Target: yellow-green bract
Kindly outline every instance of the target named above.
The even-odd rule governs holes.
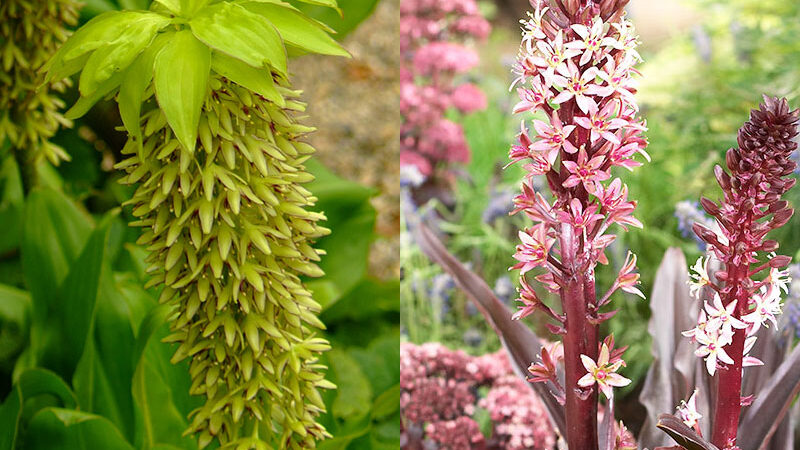
[[[287,70],[287,49],[336,55],[348,55],[327,33],[327,28],[280,1],[246,1],[158,0],[150,11],[126,11],[103,14],[88,22],[60,50],[48,66],[48,80],[82,71],[79,84],[81,97],[67,114],[70,118],[83,114],[98,100],[115,94],[129,139],[122,153],[127,157],[116,166],[127,173],[122,182],[138,186],[130,203],[138,220],[131,224],[144,228],[138,243],[147,248],[150,285],[162,288],[160,301],[172,306],[170,342],[179,344],[172,361],[189,360],[193,394],[206,396],[206,403],[192,413],[189,432],[196,433],[202,448],[216,439],[223,448],[309,448],[328,434],[315,418],[325,409],[318,389],[334,387],[325,379],[317,357],[330,345],[316,334],[323,325],[316,316],[320,309],[299,277],[323,275],[316,263],[321,253],[312,247],[313,241],[329,232],[317,223],[325,216],[307,210],[317,199],[301,185],[314,179],[302,166],[315,150],[301,139],[313,129],[299,124],[294,116],[305,109],[290,85]],[[332,1],[308,0],[334,6]]]

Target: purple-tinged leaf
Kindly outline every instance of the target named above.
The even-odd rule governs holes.
[[[789,356],[782,363],[759,393],[751,407],[748,408],[740,423],[740,430],[747,430],[746,434],[741,432],[737,443],[744,449],[766,449],[768,443],[779,427],[791,405],[800,390],[800,346],[796,346]]]
[[[525,377],[530,364],[537,360],[542,345],[538,337],[521,322],[511,320],[512,312],[496,297],[491,289],[479,276],[469,270],[454,257],[428,227],[420,222],[412,223],[413,234],[422,251],[434,262],[441,266],[446,272],[452,276],[457,286],[471,299],[494,329],[507,352],[518,375]],[[548,411],[550,418],[562,436],[566,436],[566,421],[564,409],[550,392],[555,392],[555,388],[549,388],[550,383],[531,383],[532,387],[537,393]]]
[[[765,365],[745,370],[742,385],[742,395],[751,395],[754,402],[763,393],[771,375],[775,373],[782,362],[788,355],[789,349],[779,333],[773,328],[762,327],[756,335],[758,339],[753,350],[749,353],[762,361]],[[768,443],[764,450],[794,450],[794,437],[791,414],[787,414]],[[749,408],[744,408],[743,413],[743,419],[745,414]]]
[[[670,414],[662,414],[658,416],[658,421],[656,426],[662,430],[674,439],[676,443],[688,450],[719,450],[719,448],[708,442],[686,425],[678,418]]]

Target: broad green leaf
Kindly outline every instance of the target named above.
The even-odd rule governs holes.
[[[174,32],[168,32],[157,35],[153,42],[132,64],[126,72],[119,89],[118,104],[121,118],[128,133],[141,145],[141,129],[139,121],[144,94],[153,77],[155,58],[166,43],[174,37]]]
[[[336,418],[345,419],[357,417],[368,413],[371,407],[372,391],[369,379],[365,376],[358,363],[347,353],[340,349],[335,348],[328,352],[328,360],[333,381],[337,386],[336,396],[330,411]]]
[[[15,159],[11,157],[3,158],[0,156],[2,163],[0,163],[0,193],[0,223],[3,224],[3,233],[0,233],[0,254],[8,252],[19,247],[21,239],[23,216],[24,218],[24,197],[19,169]]]
[[[282,74],[287,74],[287,60],[286,51],[280,36],[272,23],[266,19],[249,11],[238,4],[224,2],[209,6],[200,11],[190,22],[192,31],[196,37],[212,48],[241,60],[254,67],[273,67]]]
[[[11,286],[0,284],[0,365],[7,361],[19,352],[25,343],[30,325],[31,313],[32,308],[30,294]]]
[[[97,302],[93,331],[73,377],[73,385],[83,409],[106,417],[130,440],[134,439],[135,423],[134,403],[131,394],[135,365],[135,361],[132,357],[136,350],[135,330],[138,330],[142,310],[154,308],[156,300],[144,290],[123,292],[119,279],[113,277],[109,271],[104,269],[101,279],[100,296]]]
[[[43,336],[42,364],[68,379],[72,375],[83,353],[86,340],[90,335],[98,292],[105,251],[107,245],[109,227],[107,223],[95,229],[58,290],[50,293],[57,299],[49,308],[43,329],[33,330]]]
[[[296,0],[300,2],[314,5],[318,5],[326,7],[331,8],[341,13],[341,11],[337,3],[337,0]]]
[[[329,26],[336,31],[336,39],[341,40],[361,23],[371,15],[379,1],[377,0],[338,0],[339,9],[335,10],[322,6],[317,5],[310,1],[296,0],[291,0],[304,14]]]
[[[27,401],[41,395],[47,396],[58,401],[58,405],[73,409],[77,404],[75,397],[65,382],[55,374],[47,370],[36,368],[23,371],[12,388],[10,393],[0,408],[0,449],[12,449],[17,448],[20,431],[26,424],[21,423],[23,418],[23,409]],[[30,413],[35,411],[26,411]]]
[[[162,5],[169,11],[177,16],[181,15],[181,0],[154,0],[154,3]]]
[[[71,200],[59,192],[47,189],[35,189],[29,194],[26,205],[21,251],[26,284],[31,294],[33,304],[34,322],[43,323],[49,309],[56,298],[55,294],[79,255],[90,235],[92,226],[90,218],[78,209]]]
[[[183,30],[176,33],[171,41],[167,43],[155,59],[155,76],[154,81],[156,98],[167,119],[170,126],[183,146],[188,151],[193,152],[195,148],[200,116],[206,94],[210,67],[210,50],[187,30]]]
[[[81,74],[79,82],[79,90],[82,96],[89,96],[97,90],[100,85],[117,73],[123,72],[152,41],[157,31],[171,23],[169,18],[156,14],[149,14],[140,20],[136,20],[123,29],[122,33],[113,40],[104,44],[93,52],[86,62]]]
[[[218,74],[252,91],[257,93],[280,106],[285,106],[285,101],[283,97],[276,88],[269,69],[259,68],[252,67],[238,59],[228,56],[223,53],[213,52],[212,56],[211,65],[212,69]]]
[[[187,17],[191,17],[200,9],[207,5],[211,0],[179,0],[182,16]]]
[[[345,56],[349,56],[348,52],[344,49],[320,27],[318,23],[308,18],[303,14],[288,5],[253,2],[242,4],[248,10],[263,16],[274,24],[285,43],[307,51],[322,54]]]
[[[197,441],[190,436],[183,437],[174,430],[184,430],[188,425],[186,417],[188,412],[187,395],[191,382],[185,364],[175,365],[168,362],[173,350],[159,340],[168,334],[167,318],[170,310],[162,305],[153,308],[143,322],[137,338],[135,357],[137,361],[132,388],[136,418],[136,431],[135,442],[138,448],[155,448],[166,445],[184,449],[197,449]]]
[[[400,400],[400,385],[396,384],[379,395],[374,401],[371,413],[372,417],[377,420],[384,419],[392,415],[399,410]]]
[[[67,119],[74,120],[84,115],[99,101],[114,91],[119,86],[123,79],[124,73],[116,73],[102,83],[101,83],[91,95],[79,97],[76,102],[64,115]]]
[[[317,247],[325,250],[328,254],[323,257],[320,266],[325,273],[324,277],[308,282],[316,296],[327,292],[330,297],[318,297],[318,301],[325,307],[330,305],[357,285],[367,273],[369,248],[374,237],[375,211],[369,201],[376,191],[353,182],[341,179],[313,160],[306,162],[309,171],[317,178],[307,186],[319,199],[314,209],[324,212],[329,219],[324,225],[331,229],[332,233],[319,241]],[[360,236],[353,240],[352,236]]]
[[[75,60],[86,55],[87,53],[115,40],[129,27],[141,22],[146,23],[156,20],[162,20],[163,16],[152,12],[142,11],[109,11],[95,17],[80,28],[64,43],[45,67],[48,72],[45,82],[54,79],[59,79],[70,75],[80,70],[84,64],[74,64]]]
[[[71,409],[57,408],[47,408],[38,412],[31,420],[26,434],[25,449],[30,450],[46,450],[59,449],[82,450],[135,450],[132,446],[126,441],[119,430],[107,419],[101,416]]]

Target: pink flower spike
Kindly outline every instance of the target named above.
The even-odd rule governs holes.
[[[534,268],[545,265],[548,257],[551,246],[552,246],[555,239],[547,236],[547,228],[543,223],[531,229],[524,231],[519,231],[519,235],[521,242],[516,248],[517,251],[513,257],[519,261],[512,269],[520,269],[522,275]]]
[[[555,162],[559,152],[562,148],[568,153],[573,153],[577,152],[577,148],[571,143],[567,139],[576,127],[575,125],[564,126],[558,116],[558,112],[554,111],[551,117],[551,123],[549,124],[539,120],[534,120],[533,124],[539,139],[530,146],[531,150],[543,153],[552,166]]]
[[[624,387],[631,383],[631,380],[623,377],[615,372],[623,365],[622,359],[609,365],[609,350],[605,343],[601,347],[597,362],[588,356],[584,355],[580,355],[581,360],[588,373],[578,380],[578,385],[582,387],[590,387],[596,383],[605,396],[609,399],[613,399],[613,387]]]
[[[570,188],[582,183],[587,192],[594,193],[599,182],[606,180],[611,177],[609,173],[600,169],[606,159],[602,155],[596,156],[587,161],[588,157],[584,148],[580,148],[577,162],[565,160],[562,164],[572,175],[563,182],[564,188]]]

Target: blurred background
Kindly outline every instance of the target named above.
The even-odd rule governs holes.
[[[639,202],[635,215],[645,227],[621,233],[609,250],[610,266],[598,268],[598,286],[610,286],[629,249],[637,254],[643,293],[650,295],[654,276],[667,247],[680,247],[692,264],[703,252],[690,229],[692,222],[709,220],[697,205],[701,194],[716,200],[721,195],[713,174],[714,164],[724,164],[725,151],[736,144],[736,132],[760,101],[762,94],[787,97],[791,106],[800,107],[800,42],[796,38],[800,25],[800,3],[775,0],[686,1],[672,0],[659,2],[632,0],[626,9],[640,36],[640,86],[636,97],[648,127],[649,153],[653,160],[632,172],[616,172],[630,188],[630,197]],[[478,53],[480,61],[474,68],[454,74],[456,82],[470,82],[486,94],[486,108],[465,114],[450,108],[445,116],[461,126],[470,154],[469,162],[439,162],[440,172],[424,178],[403,169],[406,205],[417,214],[425,215],[435,222],[449,250],[483,278],[499,298],[514,308],[518,271],[508,272],[517,240],[515,232],[530,223],[522,217],[508,215],[524,172],[518,164],[502,171],[524,115],[510,114],[518,95],[508,91],[513,79],[511,71],[520,41],[519,19],[532,9],[526,0],[481,0],[476,3],[481,15],[489,21],[492,31],[485,37],[469,37],[459,42]],[[469,359],[499,350],[498,337],[477,310],[454,285],[452,279],[423,255],[407,232],[401,238],[401,332],[404,345],[435,342]],[[604,325],[604,334],[613,332],[619,345],[628,345],[624,375],[634,382],[620,392],[617,414],[635,434],[641,426],[645,411],[637,401],[651,357],[648,326],[650,303],[628,294],[617,294],[611,304],[621,312]],[[796,338],[800,285],[795,285],[786,302],[780,330],[786,343]],[[799,258],[800,228],[796,217],[773,237],[781,243],[780,253]],[[471,399],[478,413],[472,414],[486,435],[491,434],[494,411],[479,406],[487,394],[485,389]],[[417,192],[445,172],[452,180],[445,193],[426,203]],[[541,337],[551,336],[533,314],[527,320]],[[786,198],[797,206],[800,190],[794,188]]]

